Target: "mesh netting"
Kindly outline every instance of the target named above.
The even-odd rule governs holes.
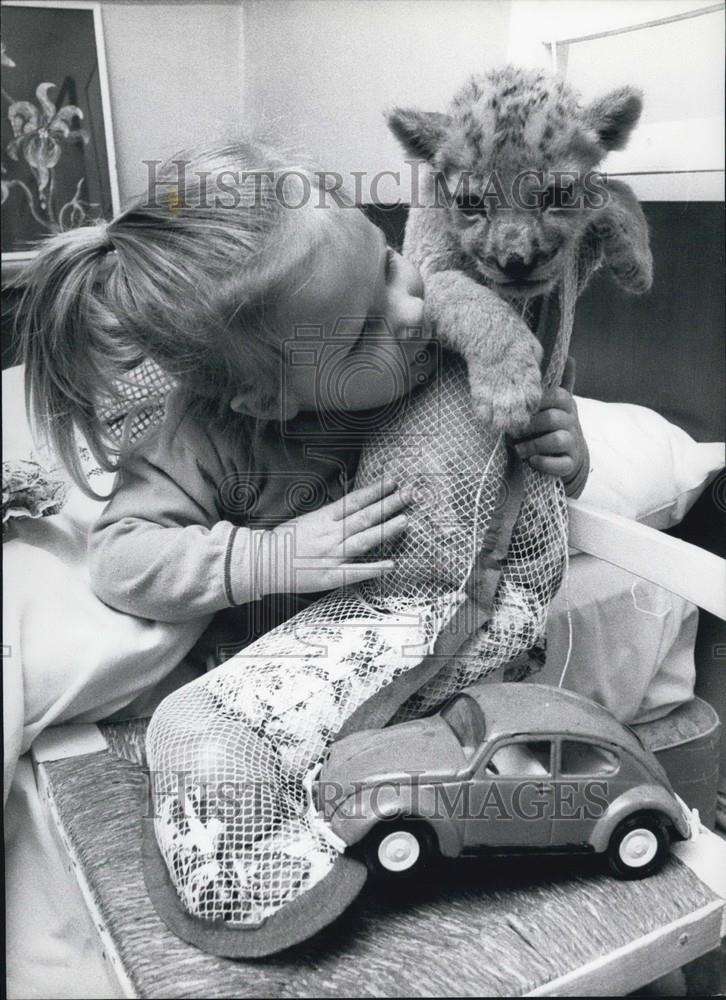
[[[147,737],[148,762],[154,778],[155,830],[162,856],[186,911],[203,919],[251,929],[315,885],[331,870],[340,845],[310,808],[309,783],[331,741],[355,710],[423,660],[463,599],[465,585],[501,491],[506,461],[505,443],[474,419],[464,364],[453,359],[436,383],[419,393],[408,407],[370,440],[362,454],[356,486],[389,474],[414,493],[406,536],[393,545],[397,568],[383,579],[333,592],[247,647],[243,653],[168,697],[155,712]],[[493,616],[475,638],[399,709],[396,721],[431,712],[460,689],[514,659],[542,639],[548,604],[559,586],[566,553],[566,504],[560,481],[527,470],[523,502],[495,597]],[[560,384],[574,311],[576,276],[570,266],[561,287],[556,336],[544,382]]]
[[[114,381],[114,395],[98,400],[97,409],[110,439],[119,445],[133,444],[144,436],[149,429],[163,419],[166,397],[175,384],[173,379],[154,362],[148,358]]]

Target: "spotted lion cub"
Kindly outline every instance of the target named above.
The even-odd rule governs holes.
[[[633,193],[626,185],[594,172],[608,151],[623,148],[643,109],[640,92],[624,86],[583,108],[569,85],[539,72],[508,68],[472,78],[457,94],[446,114],[397,109],[389,115],[389,125],[408,153],[425,161],[418,201],[411,206],[403,251],[420,267],[425,281],[427,314],[441,340],[466,358],[475,409],[482,420],[499,431],[520,432],[538,408],[542,392],[540,365],[543,348],[522,317],[527,302],[550,293],[562,279],[565,263],[573,253],[578,261],[578,287],[581,291],[593,270],[605,262],[621,287],[636,293],[647,291],[653,278],[646,221]]]

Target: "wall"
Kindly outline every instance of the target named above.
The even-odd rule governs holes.
[[[101,3],[121,202],[144,189],[147,175],[144,159],[164,159],[185,146],[239,130],[242,96],[242,7],[240,3],[156,3],[127,1]]]
[[[452,95],[471,73],[505,61],[511,6],[510,0],[425,0],[301,0],[246,0],[244,7],[245,55],[245,121],[266,128],[274,139],[305,147],[322,167],[350,176],[352,171],[365,171],[370,177],[380,170],[402,170],[402,191],[394,181],[381,186],[377,196],[364,200],[391,201],[409,197],[403,153],[384,122],[383,111],[397,104],[442,111]]]
[[[298,144],[309,151],[324,168],[345,173],[402,170],[402,184],[390,180],[376,191],[364,190],[364,200],[386,202],[408,197],[407,170],[399,147],[386,128],[382,111],[398,103],[442,111],[454,91],[469,74],[509,60],[519,64],[552,66],[544,41],[608,32],[713,6],[709,0],[589,0],[577,3],[571,0],[340,0],[245,0],[245,122],[266,127],[274,140]],[[643,200],[723,200],[723,10],[641,30],[614,34],[561,48],[558,68],[587,99],[624,83],[634,83],[645,91],[643,120],[626,151],[612,154],[603,166],[610,172],[625,175]]]
[[[166,157],[186,145],[251,126],[264,127],[275,140],[307,149],[326,168],[343,172],[401,170],[404,182],[408,174],[401,151],[385,125],[383,109],[401,103],[440,111],[468,74],[507,61],[545,64],[549,59],[541,41],[612,29],[709,5],[709,0],[589,0],[577,3],[572,0],[230,0],[224,2],[101,0],[121,201],[143,189],[147,175],[143,160]],[[723,175],[674,172],[723,166],[723,44],[723,13],[570,47],[568,77],[588,96],[624,80],[637,82],[647,91],[644,122],[626,153],[613,155],[607,169],[638,172],[635,184],[642,198],[673,200],[723,198]],[[377,192],[379,201],[406,199],[409,188],[390,181]],[[669,175],[646,173],[656,169],[672,171]]]
[[[542,41],[597,36],[558,47],[557,67],[587,100],[624,84],[635,84],[644,91],[644,112],[627,150],[611,154],[602,166],[611,174],[625,174],[641,199],[671,201],[724,200],[724,9],[673,21],[679,15],[715,7],[713,0],[588,0],[576,4],[565,0],[514,0],[508,58],[519,64],[552,66],[552,60]],[[627,32],[622,29],[645,23],[651,26]]]

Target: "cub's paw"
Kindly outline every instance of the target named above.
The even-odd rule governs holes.
[[[469,378],[473,404],[477,416],[486,426],[498,432],[503,432],[516,436],[524,431],[539,408],[543,391],[539,362],[541,355],[540,345],[534,340],[535,350],[529,344],[521,345],[509,352],[501,364],[486,368],[477,366],[469,368]]]

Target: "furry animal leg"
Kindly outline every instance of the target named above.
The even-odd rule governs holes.
[[[509,304],[488,288],[476,282],[460,271],[444,270],[425,275],[427,317],[443,342],[465,358],[474,408],[484,425],[496,430],[515,433],[525,427],[539,407],[542,394],[540,366],[542,347],[527,325]]]
[[[641,294],[649,290],[652,284],[653,264],[649,243],[647,223],[641,207],[633,191],[624,183],[609,179],[607,186],[609,200],[593,223],[596,239],[601,244],[607,266],[618,284],[627,291],[636,294]]]

